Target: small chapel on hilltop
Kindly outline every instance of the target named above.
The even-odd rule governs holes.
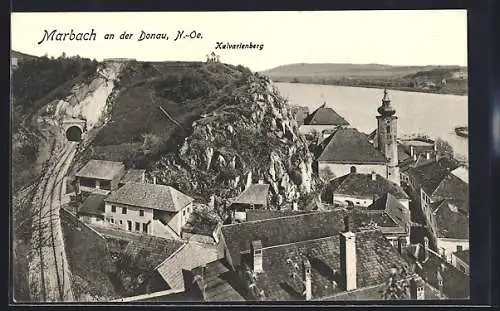
[[[326,139],[322,143],[323,150],[317,161],[319,175],[329,175],[333,177],[339,177],[354,172],[365,174],[377,173],[400,186],[400,176],[398,162],[397,121],[396,110],[391,104],[388,91],[385,88],[381,106],[377,109],[379,115],[376,116],[377,122],[377,127],[373,143],[369,140],[367,135],[353,128],[340,127]]]

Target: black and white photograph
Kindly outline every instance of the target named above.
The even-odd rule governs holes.
[[[11,13],[10,81],[11,97],[11,216],[12,290],[15,303],[176,303],[278,302],[400,301],[413,304],[442,300],[469,300],[469,162],[467,10],[374,10],[368,11],[114,12]]]

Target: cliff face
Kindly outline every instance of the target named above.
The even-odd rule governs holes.
[[[186,137],[178,152],[165,155],[153,167],[153,175],[157,177],[159,183],[175,185],[180,190],[198,197],[207,201],[214,200],[216,205],[228,204],[227,200],[235,196],[251,183],[261,182],[270,184],[270,195],[269,200],[271,207],[277,208],[297,202],[301,195],[310,193],[315,187],[312,176],[312,156],[308,150],[306,140],[298,133],[298,127],[287,103],[270,84],[266,77],[248,74],[238,86],[222,95],[220,99],[221,105],[215,110],[204,115],[192,124],[192,133]]]

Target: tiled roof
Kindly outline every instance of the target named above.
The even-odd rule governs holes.
[[[372,141],[376,138],[377,134],[377,129],[375,129],[367,135],[368,140]]]
[[[381,295],[387,286],[387,284],[381,284],[376,286],[362,288],[360,289],[346,292],[342,292],[330,297],[323,300],[330,301],[344,301],[367,300],[380,300]],[[426,300],[436,300],[440,299],[437,290],[432,287],[428,284],[424,282],[424,294]],[[405,297],[405,299],[409,299],[409,297]]]
[[[451,199],[467,201],[468,199],[468,192],[469,194],[468,184],[458,177],[448,172],[442,180],[432,194],[432,197],[437,200],[438,199]]]
[[[378,199],[368,207],[368,210],[381,210],[385,212],[397,225],[404,227],[410,222],[410,215],[408,209],[404,206],[390,193],[386,193],[386,194]]]
[[[332,180],[328,185],[323,193],[323,197],[326,201],[331,202],[331,195],[338,195],[338,194],[373,198],[374,195],[378,195],[378,197],[382,197],[387,193],[391,193],[396,199],[408,199],[408,196],[405,192],[402,187],[390,181],[376,173],[375,180],[372,180],[372,174],[351,173]]]
[[[304,119],[304,124],[309,125],[330,125],[345,126],[350,125],[345,119],[332,109],[327,107],[320,107]]]
[[[453,254],[464,262],[464,263],[469,264],[470,260],[470,252],[467,248],[467,250],[463,250],[454,252]]]
[[[357,129],[351,128],[339,128],[336,132],[329,136],[324,142],[326,146],[318,159],[321,162],[341,163],[364,164],[386,164],[387,161],[384,155],[369,142],[367,136],[361,133]]]
[[[203,275],[202,281],[198,284],[205,287],[205,301],[245,301],[244,292],[236,275],[230,268],[228,264],[222,259],[207,264],[205,268],[198,267],[191,270],[193,275]]]
[[[194,211],[189,218],[186,223],[183,227],[183,231],[189,232],[191,233],[204,235],[213,236],[212,235],[219,225],[218,219],[213,218],[201,213]]]
[[[312,271],[312,299],[320,299],[343,291],[340,273],[340,239],[338,235],[325,238],[265,248],[262,249],[263,262],[263,273],[258,274],[256,283],[259,290],[263,290],[266,300],[282,301],[287,300],[303,300],[302,294],[304,290],[301,281],[303,270],[302,262],[306,258],[310,260]],[[378,229],[356,233],[357,279],[357,287],[361,288],[386,283],[390,274],[390,269],[394,266],[398,268],[404,267],[408,270],[408,265],[396,250]],[[287,260],[297,264],[299,280],[289,277],[294,268],[287,264]],[[340,286],[333,287],[333,280]],[[383,299],[381,293],[379,299]]]
[[[222,233],[230,255],[233,265],[237,266],[240,262],[240,251],[249,251],[251,242],[255,240],[261,240],[264,248],[277,245],[326,237],[334,235],[344,229],[343,218],[347,213],[345,210],[332,210],[334,211],[315,212],[293,216],[255,221],[249,221],[237,224],[226,225],[222,226]]]
[[[174,212],[178,211],[193,201],[192,198],[169,186],[156,184],[138,183],[126,183],[125,185],[110,194],[104,201],[114,203],[123,204],[140,207]]]
[[[249,209],[247,210],[246,211],[246,220],[249,221],[264,220],[268,219],[284,217],[289,216],[293,216],[308,213],[307,211],[303,211],[301,210],[297,211],[293,210],[278,210],[256,209]]]
[[[90,160],[85,166],[76,173],[76,176],[81,177],[100,179],[107,180],[111,180],[117,177],[125,168],[123,163],[119,162],[99,160]]]
[[[408,161],[406,160],[411,159],[411,157],[409,153],[406,150],[405,146],[398,142],[397,145],[398,157],[398,161],[401,162]]]
[[[436,253],[430,250],[428,259],[424,262],[419,261],[415,266],[416,272],[427,282],[435,288],[439,288],[438,283],[437,271],[439,270],[443,281],[443,293],[450,299],[466,299],[470,297],[470,291],[469,276],[458,270]],[[410,245],[407,249],[408,253],[406,258],[412,262],[417,262],[416,258],[420,258],[420,252],[423,251],[423,247],[420,243],[415,245]]]
[[[104,215],[104,201],[105,197],[104,195],[96,194],[90,194],[87,198],[83,203],[82,207],[78,210],[78,214],[82,214],[100,216]]]
[[[469,239],[469,225],[468,210],[469,208],[468,201],[458,200],[453,200],[445,199],[433,204],[433,212],[437,228],[437,234],[439,238],[465,239]]]
[[[252,184],[239,195],[239,196],[232,200],[232,203],[247,204],[256,204],[265,205],[267,204],[267,200],[269,188],[270,184]]]
[[[462,180],[467,183],[469,182],[469,170],[466,168],[462,166],[459,167],[452,171],[452,175],[453,174],[458,177]]]
[[[446,176],[450,174],[450,170],[454,169],[457,167],[451,163],[443,158],[438,161],[433,161],[424,165],[421,165],[417,167],[413,167],[409,169],[409,173],[412,178],[416,181],[418,187],[422,187],[427,194],[431,196],[435,191]]]
[[[124,176],[122,178],[120,182],[123,183],[134,182],[139,183],[143,182],[143,178],[145,173],[145,170],[143,169],[128,169]]]
[[[210,247],[199,243],[189,242],[161,263],[157,270],[158,272],[163,278],[170,288],[175,289],[184,289],[184,279],[183,270],[189,270],[210,262],[217,260],[217,251],[215,247]]]

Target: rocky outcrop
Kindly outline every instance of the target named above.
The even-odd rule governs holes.
[[[208,202],[211,195],[215,195],[215,201],[226,201],[238,194],[251,183],[261,182],[270,184],[270,203],[272,207],[277,208],[297,202],[300,196],[311,192],[315,186],[312,176],[312,156],[309,151],[305,139],[298,133],[298,127],[288,104],[271,85],[267,78],[257,75],[247,75],[243,83],[221,95],[222,105],[216,110],[206,113],[192,125],[192,133],[187,137],[176,155],[168,155],[154,165],[153,172],[159,182],[177,186],[183,191],[197,195]]]

